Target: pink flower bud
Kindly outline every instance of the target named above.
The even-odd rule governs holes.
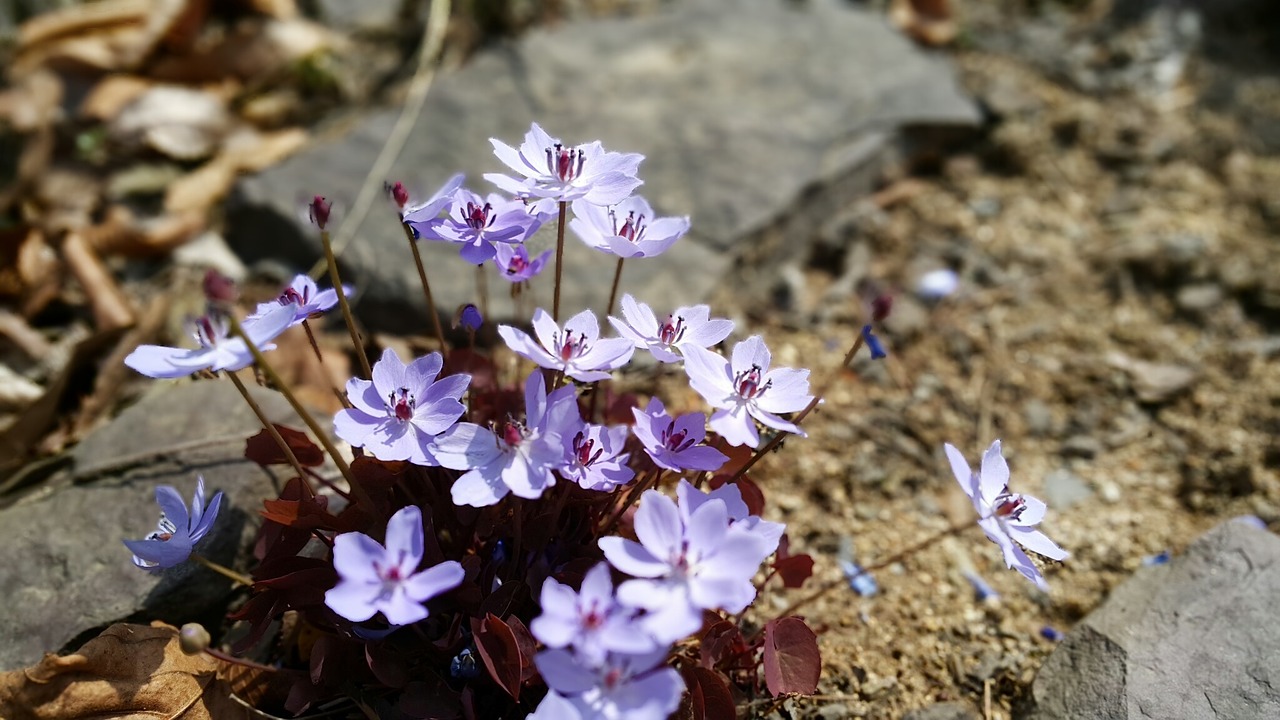
[[[399,209],[403,210],[410,200],[409,193],[402,182],[398,181],[394,183],[388,183],[384,186],[388,194]]]
[[[872,313],[872,322],[877,323],[883,322],[890,314],[893,306],[893,296],[887,292],[879,295],[874,298],[871,303]]]
[[[238,288],[233,280],[214,269],[209,269],[203,278],[202,285],[203,291],[207,301],[214,304],[230,304],[235,302],[239,296]]]
[[[308,205],[309,215],[311,221],[317,225],[321,230],[325,229],[330,217],[331,205],[323,196],[316,195]]]

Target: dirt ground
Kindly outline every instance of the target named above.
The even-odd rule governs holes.
[[[875,563],[973,513],[944,460],[941,444],[951,441],[975,463],[990,441],[1000,437],[1013,471],[1012,489],[1051,500],[1043,530],[1073,554],[1064,564],[1047,563],[1048,596],[1003,565],[999,551],[976,527],[877,573],[880,594],[864,598],[843,587],[806,608],[810,619],[825,626],[823,696],[782,711],[798,716],[892,718],[939,701],[963,701],[992,718],[1008,718],[1024,703],[1037,670],[1054,647],[1041,628],[1067,631],[1152,554],[1180,551],[1201,533],[1227,518],[1252,513],[1274,528],[1280,519],[1280,380],[1276,242],[1280,162],[1254,147],[1241,118],[1197,103],[1200,87],[1192,77],[1175,103],[1101,99],[1082,94],[1009,56],[969,51],[956,54],[965,84],[981,101],[1006,105],[987,133],[930,172],[903,179],[857,213],[855,240],[871,252],[867,275],[909,289],[920,270],[950,266],[961,274],[960,291],[933,307],[901,298],[907,316],[888,323],[889,359],[875,365],[864,358],[836,379],[825,406],[806,425],[811,439],[790,442],[759,471],[775,518],[787,522],[795,546],[819,559],[815,580],[840,579],[837,557],[842,538],[852,539],[859,563]],[[812,367],[818,386],[833,376],[864,315],[847,297],[834,307],[816,290],[798,313],[776,314],[761,327],[776,349],[775,362]],[[1066,508],[1053,506],[1049,477],[1086,495]],[[821,289],[838,281],[830,266],[809,269],[805,285]],[[963,571],[975,570],[1000,596],[978,600]],[[803,590],[765,598],[779,608],[808,592]]]

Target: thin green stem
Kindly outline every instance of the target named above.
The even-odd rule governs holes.
[[[193,553],[190,557],[190,559],[203,566],[241,585],[248,587],[252,587],[254,583],[253,579],[243,574],[237,572],[204,557]]]
[[[330,280],[337,295],[341,311],[348,330],[359,362],[365,378],[372,378],[371,369],[347,298],[340,277],[328,230],[321,230],[321,239],[329,272]]]
[[[307,480],[308,475],[291,448],[279,432],[274,423],[270,421],[261,407],[252,396],[241,380],[233,372],[227,372],[226,375],[237,389],[256,416],[264,428],[275,441],[300,478],[302,486],[307,489],[310,494],[314,495],[314,491]]]
[[[266,377],[285,398],[328,453],[359,502],[366,503],[366,507],[373,507],[372,499],[361,485],[356,482],[350,467],[327,434],[312,415],[298,400],[296,396],[266,359],[262,352],[244,331],[240,321],[233,315],[228,315],[233,334],[242,339],[253,356],[258,367]]]
[[[562,200],[559,204],[559,211],[557,229],[557,238],[555,264],[555,277],[553,301],[553,320],[559,323],[564,244],[567,209],[568,203]]]
[[[444,353],[447,347],[442,324],[433,298],[417,241],[414,237],[412,228],[405,222],[401,216],[401,225],[412,252],[420,281],[423,291],[429,317],[431,321],[433,330],[439,343],[441,353]]]
[[[605,310],[604,316],[607,317],[612,313],[619,289],[623,266],[625,258],[619,256],[612,282],[609,300]]]

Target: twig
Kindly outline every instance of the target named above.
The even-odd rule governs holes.
[[[349,213],[344,216],[336,234],[334,245],[336,254],[341,254],[352,240],[358,227],[364,219],[406,141],[416,122],[436,72],[434,62],[439,56],[445,39],[451,8],[450,0],[432,0],[414,73],[409,85],[401,112],[386,140],[381,151],[367,175]],[[316,275],[324,265],[317,263],[310,274]]]
[[[611,314],[616,300],[622,273],[623,265],[625,258],[619,257],[617,263],[612,283],[609,299],[603,316],[607,317]]]
[[[346,396],[334,382],[329,373],[315,335],[308,319],[304,319],[302,323],[310,345],[317,360],[322,374],[334,395],[344,407],[349,409],[353,406]]]
[[[202,556],[193,553],[190,558],[198,564],[230,579],[234,582],[251,588],[255,582],[250,577],[234,571],[220,564],[214,562]]]
[[[64,239],[61,246],[61,254],[68,267],[84,289],[90,301],[97,329],[103,331],[132,326],[135,320],[134,313],[128,300],[91,246],[78,233],[70,232]]]

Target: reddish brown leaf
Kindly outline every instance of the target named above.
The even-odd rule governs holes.
[[[740,630],[736,624],[728,620],[722,620],[715,623],[703,634],[700,644],[700,664],[703,668],[712,669],[723,661],[729,659],[734,655],[745,651],[745,643]]]
[[[324,452],[312,442],[305,433],[279,424],[274,424],[277,430],[290,448],[301,465],[308,467],[315,467],[324,463]],[[263,466],[290,463],[270,433],[263,429],[246,441],[245,457],[251,461]]]
[[[522,669],[521,678],[522,683],[527,681],[536,675],[537,671],[533,659],[537,651],[537,643],[524,623],[517,617],[513,615],[508,620],[509,626],[514,634],[521,656]]]
[[[785,587],[794,589],[802,587],[806,580],[813,575],[814,559],[806,554],[778,558],[774,563],[774,569],[782,579]]]
[[[689,706],[689,716],[694,720],[736,720],[736,710],[732,695],[723,677],[718,673],[699,666],[685,665],[680,672],[685,681]]]
[[[765,627],[763,662],[768,690],[775,696],[791,693],[808,695],[815,693],[821,672],[821,659],[815,633],[798,617],[786,617],[770,621]]]
[[[523,663],[517,639],[510,627],[495,615],[489,614],[481,621],[472,620],[473,631],[477,649],[492,679],[514,699],[518,700],[521,685],[522,667]]]

